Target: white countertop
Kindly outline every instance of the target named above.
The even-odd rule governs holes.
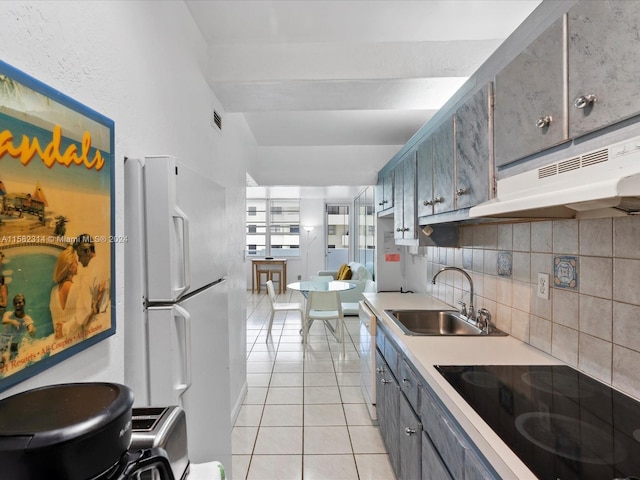
[[[403,353],[415,367],[432,389],[440,398],[477,446],[504,479],[516,479],[520,480],[537,478],[517,456],[483,420],[434,367],[436,365],[495,365],[504,364],[539,365],[562,364],[563,362],[511,336],[454,337],[406,336],[384,311],[388,309],[456,309],[426,294],[376,293],[364,293],[365,300]]]

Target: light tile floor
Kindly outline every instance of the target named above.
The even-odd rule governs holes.
[[[299,313],[277,313],[270,341],[266,341],[270,305],[267,296],[248,293],[247,306],[247,363],[248,391],[233,431],[233,480],[395,480],[394,474],[377,426],[371,421],[359,387],[360,358],[358,353],[359,339],[359,322],[357,317],[345,317],[345,356],[341,357],[341,346],[321,322],[315,321],[310,331],[307,359],[303,359],[303,353],[300,332],[301,322]],[[281,302],[304,301],[301,293],[289,291],[278,298]]]

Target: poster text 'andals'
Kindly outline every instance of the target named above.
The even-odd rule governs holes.
[[[98,171],[104,167],[104,159],[97,148],[92,159],[90,159],[91,141],[91,135],[86,130],[83,135],[80,153],[76,144],[69,145],[64,152],[61,152],[62,129],[57,124],[53,129],[51,141],[43,150],[37,137],[30,138],[23,134],[21,143],[17,145],[13,144],[14,137],[10,130],[4,130],[0,132],[0,160],[7,154],[20,160],[23,165],[27,165],[37,153],[49,169],[55,164],[60,164],[68,167],[73,164],[78,165],[83,165],[88,169],[94,168]]]

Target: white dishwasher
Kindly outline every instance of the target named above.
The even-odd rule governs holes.
[[[375,369],[376,355],[376,317],[363,300],[359,301],[360,332],[361,366],[360,370],[361,374],[360,383],[363,396],[372,420],[377,420],[376,405],[376,373]]]

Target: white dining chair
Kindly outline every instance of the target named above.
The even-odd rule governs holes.
[[[305,320],[303,323],[303,353],[306,354],[308,339],[308,332],[314,320],[320,320],[324,322],[334,335],[337,329],[338,333],[337,339],[342,345],[342,354],[345,355],[344,328],[344,319],[341,301],[337,291],[318,291],[310,290],[308,294],[306,305],[306,311]],[[332,319],[337,321],[336,329],[329,323]]]
[[[271,311],[266,340],[267,343],[270,336],[275,315],[278,312],[291,312],[298,311],[301,317],[301,321],[304,325],[304,317],[305,313],[304,308],[301,303],[293,302],[290,303],[278,302],[272,280],[267,280],[266,285],[271,306]]]

